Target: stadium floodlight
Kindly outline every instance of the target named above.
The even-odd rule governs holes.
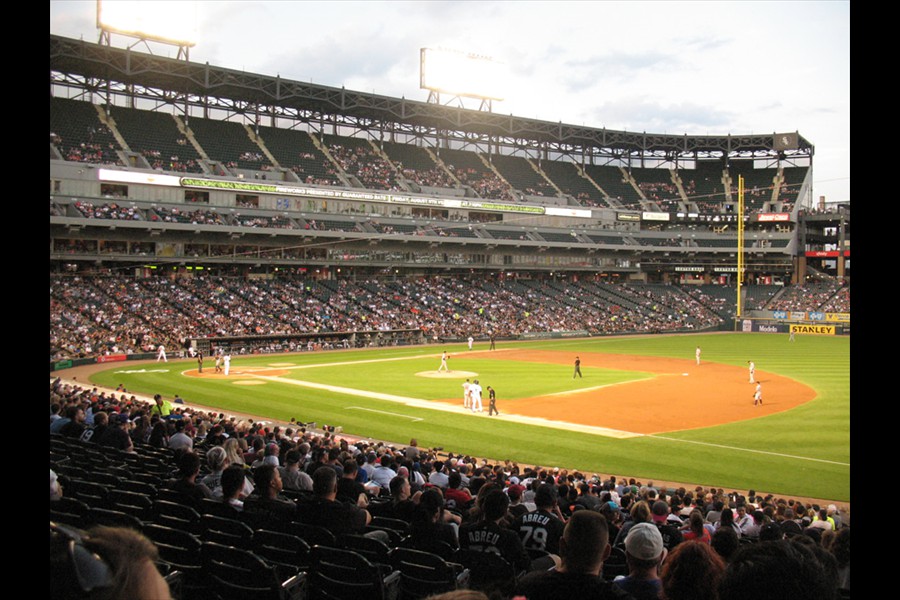
[[[186,47],[194,47],[197,42],[197,1],[169,0],[144,1],[126,0],[97,0],[97,27],[103,31],[109,32]]]
[[[434,92],[488,100],[504,100],[505,90],[507,76],[506,65],[489,57],[465,52],[441,49],[424,48],[420,49],[420,88]]]

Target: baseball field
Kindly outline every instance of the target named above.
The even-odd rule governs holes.
[[[734,489],[754,489],[776,494],[847,502],[850,498],[850,342],[848,337],[801,336],[791,343],[787,335],[726,333],[498,343],[495,351],[478,341],[470,352],[464,344],[232,357],[229,376],[214,371],[212,358],[206,358],[202,374],[194,360],[118,364],[90,376],[93,383],[111,388],[123,383],[130,392],[183,397],[188,403],[284,422],[291,420],[340,426],[346,434],[405,444],[414,436],[421,446],[522,463],[560,466],[589,472]],[[467,378],[496,389],[499,416],[489,416],[486,390],[483,414],[464,410],[462,384]],[[755,407],[747,362],[753,360],[764,403]],[[449,373],[437,372],[444,349],[450,354]],[[575,357],[580,356],[583,378],[573,378]],[[695,361],[695,347],[701,346],[701,364]]]

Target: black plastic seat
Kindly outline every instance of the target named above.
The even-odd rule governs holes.
[[[275,568],[251,551],[211,542],[203,542],[201,549],[201,558],[204,569],[215,591],[221,598],[231,600],[283,600],[302,597],[302,585],[305,578],[301,576],[294,577],[284,582],[280,582]]]
[[[164,500],[157,500],[154,504],[154,522],[158,524],[183,530],[199,536],[202,532],[202,527],[200,522],[201,516],[194,508],[185,505]]]
[[[143,521],[149,521],[153,519],[154,515],[154,507],[152,498],[146,494],[120,489],[111,489],[108,496],[108,501],[111,508],[117,510],[131,514]]]
[[[64,496],[58,500],[50,502],[50,520],[75,527],[83,527],[86,522],[90,507],[84,502],[72,497]]]
[[[391,549],[384,543],[376,539],[370,538],[364,536],[351,534],[345,534],[337,537],[337,545],[341,548],[354,551],[360,554],[374,564],[387,566],[390,565],[390,555]]]
[[[208,498],[204,498],[200,503],[199,513],[204,514],[208,514],[220,517],[244,521],[240,511],[230,505],[219,500]]]
[[[394,569],[400,572],[399,593],[400,600],[415,600],[428,596],[458,589],[464,588],[468,585],[469,571],[446,561],[438,555],[409,548],[397,547],[391,553],[391,564]]]
[[[302,571],[307,572],[310,566],[310,546],[299,537],[284,533],[261,529],[254,531],[252,551],[275,567],[279,574],[279,578],[283,580]]]
[[[123,527],[142,532],[145,524],[138,518],[131,514],[116,510],[92,507],[89,512],[87,518],[90,523],[94,525],[101,525],[113,527]]]
[[[336,538],[332,532],[323,527],[296,522],[291,522],[286,532],[305,540],[310,547],[318,545],[330,547],[334,548],[338,547]]]
[[[410,536],[403,540],[400,547],[413,549],[428,553],[434,554],[440,557],[444,560],[454,562],[458,551],[445,541],[437,539]]]
[[[66,491],[72,496],[83,501],[90,506],[94,508],[109,508],[108,497],[109,491],[108,487],[98,483],[79,479],[72,478],[69,482],[69,487]]]
[[[624,576],[628,575],[628,566],[626,560],[626,554],[623,546],[613,546],[609,557],[603,562],[602,575],[604,579],[611,581],[616,577],[620,575]]]
[[[181,600],[191,600],[195,598],[207,599],[206,590],[208,586],[206,577],[203,570],[200,552],[201,546],[201,541],[196,535],[177,529],[156,524],[147,524],[144,529],[144,534],[153,541],[159,551],[161,561],[169,565],[171,569],[183,573],[181,584],[182,591]]]
[[[200,521],[202,530],[201,537],[202,541],[208,541],[249,550],[252,546],[253,540],[253,530],[247,525],[240,521],[208,514],[203,514]]]
[[[385,577],[381,569],[356,552],[348,550],[318,546],[314,546],[311,551],[311,565],[309,573],[309,600],[358,600],[362,598],[369,600],[382,600],[395,597],[399,583],[400,573],[395,570]]]
[[[498,554],[491,552],[468,549],[460,549],[457,554],[458,562],[470,571],[469,578],[469,588],[479,590],[490,596],[498,593],[503,597],[510,596],[514,591],[517,579],[517,574],[513,566]]]
[[[157,485],[136,479],[123,479],[118,483],[117,488],[121,490],[144,494],[152,500],[156,500],[157,494]]]

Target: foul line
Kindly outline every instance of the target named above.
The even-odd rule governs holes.
[[[398,413],[394,413],[387,411],[376,410],[363,407],[349,406],[344,409],[351,409],[360,410],[396,416],[410,419],[415,422],[424,421],[423,418],[414,417]]]
[[[660,373],[648,378],[634,379],[616,382],[585,388],[581,388],[548,394],[543,394],[543,396],[550,397],[571,395],[603,389],[616,386],[625,385],[648,380],[658,376],[670,376],[673,374]]]
[[[781,457],[793,459],[824,463],[840,466],[849,467],[851,464],[835,461],[787,454],[774,452],[744,448],[693,440],[687,440],[656,435],[648,433],[647,437],[669,441],[681,442],[719,448]]]
[[[374,392],[293,379],[285,379],[280,377],[259,375],[250,375],[253,377],[274,382],[283,383],[354,396],[400,403],[415,408],[467,414],[475,416],[471,411],[460,406],[445,403],[389,394]],[[555,428],[567,431],[574,431],[622,439],[643,436],[641,434],[606,428],[545,419],[537,417],[507,414],[502,416],[485,418],[498,418],[503,420],[538,426]],[[483,412],[476,416],[485,416]]]

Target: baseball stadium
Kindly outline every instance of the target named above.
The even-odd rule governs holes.
[[[633,133],[493,113],[487,96],[478,109],[441,103],[438,86],[426,102],[320,85],[176,58],[50,35],[50,269],[51,537],[97,524],[136,529],[154,543],[154,560],[176,598],[396,597],[384,572],[371,578],[364,566],[384,562],[400,574],[403,560],[349,539],[379,531],[386,549],[405,548],[408,531],[393,507],[402,491],[375,475],[386,469],[418,491],[457,486],[499,489],[532,511],[537,487],[551,486],[564,519],[583,508],[599,510],[617,531],[642,501],[688,523],[692,511],[751,515],[741,546],[789,520],[817,543],[850,527],[850,209],[815,199],[812,184],[814,144],[799,132],[718,136]],[[304,512],[324,470],[356,471],[371,521],[354,536]],[[191,485],[225,473],[213,463],[236,440],[227,462],[252,489],[240,513],[214,495],[200,499],[180,487],[187,462]],[[516,584],[493,581],[470,555],[450,554],[471,579],[418,588],[398,573],[400,598],[467,587],[497,598],[510,597]],[[268,473],[289,469],[295,456],[310,485],[290,488],[285,470],[278,492],[294,519],[249,510]],[[238,569],[221,546],[250,553],[259,566]],[[325,569],[363,556],[339,578]],[[468,504],[448,504],[466,528]],[[546,550],[529,548],[534,565]],[[609,561],[603,578],[619,572]]]

